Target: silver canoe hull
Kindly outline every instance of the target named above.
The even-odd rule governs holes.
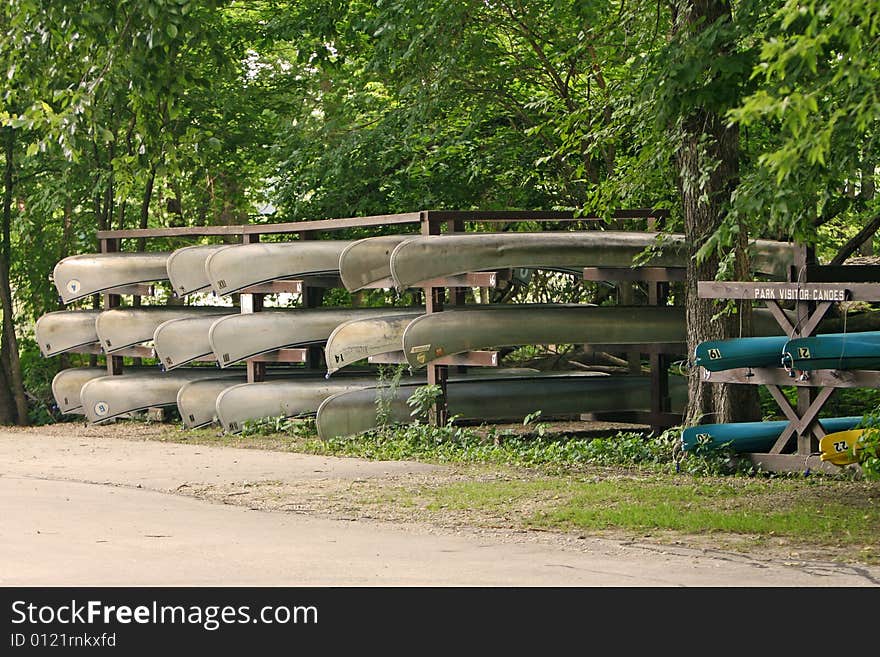
[[[391,284],[390,260],[391,254],[396,246],[402,242],[415,237],[415,235],[391,235],[385,236],[373,237],[355,241],[347,247],[340,255],[339,264],[340,277],[346,289],[351,292],[359,290],[382,281],[387,281]]]
[[[96,320],[96,330],[102,347],[106,353],[112,353],[136,344],[151,341],[158,326],[170,320],[211,316],[219,316],[229,314],[231,308],[215,307],[160,307],[121,308],[109,310],[100,313]]]
[[[224,390],[247,382],[245,376],[222,379],[211,379],[195,381],[184,385],[177,394],[177,406],[185,428],[196,428],[208,425],[217,420],[217,398]],[[276,379],[313,381],[324,380],[323,376],[313,370],[303,370],[299,371],[288,368],[280,368],[276,370],[270,370],[266,373],[270,382]],[[375,383],[375,378],[371,373],[359,372],[358,376],[371,377],[369,380]]]
[[[109,376],[92,379],[83,386],[81,392],[82,407],[88,420],[93,423],[105,421],[122,415],[155,407],[176,406],[178,391],[187,383],[198,380],[237,377],[242,377],[241,371],[222,373],[212,367],[179,369],[168,374],[157,371]]]
[[[99,340],[95,326],[95,322],[101,310],[68,310],[47,313],[43,315],[35,322],[35,338],[43,356],[48,357],[89,345],[97,344]]]
[[[651,381],[649,377],[620,377],[561,374],[523,377],[478,378],[450,381],[447,385],[448,402],[450,414],[465,420],[520,420],[528,414],[540,410],[544,417],[572,415],[580,413],[619,410],[641,410],[650,408]],[[372,388],[337,394],[327,398],[318,409],[316,422],[319,436],[324,440],[356,435],[377,427],[376,409],[378,400],[382,399],[389,412],[388,423],[405,423],[411,421],[411,409],[406,402],[419,385],[407,384],[398,387],[394,393],[388,388]],[[674,409],[681,408],[686,396],[686,383],[682,377],[670,377],[670,388]]]
[[[325,348],[325,358],[327,365],[327,373],[331,374],[347,366],[371,356],[401,350],[404,330],[415,319],[422,316],[422,312],[408,312],[397,315],[387,315],[371,318],[350,320],[339,325],[329,336]]]
[[[207,258],[213,253],[229,246],[225,244],[219,245],[199,245],[181,248],[174,251],[169,255],[166,264],[167,274],[174,292],[178,296],[184,296],[192,293],[210,291],[211,285],[206,272],[205,263]]]
[[[299,346],[324,342],[339,324],[354,319],[380,316],[388,313],[388,308],[329,308],[299,309],[241,314],[220,319],[210,327],[209,338],[213,352],[221,367],[227,367],[242,360],[283,348]]]
[[[257,420],[268,417],[293,417],[314,414],[322,402],[331,395],[338,393],[361,389],[376,384],[376,377],[345,377],[332,380],[320,379],[305,380],[301,379],[282,380],[240,384],[223,390],[216,398],[216,415],[224,430],[231,434],[241,432],[245,422]]]
[[[402,346],[407,362],[414,368],[420,368],[437,359],[467,351],[496,347],[530,344],[600,343],[629,344],[656,342],[683,342],[686,338],[684,308],[671,306],[659,307],[654,306],[620,307],[529,305],[511,305],[487,309],[451,310],[422,316],[409,323],[403,333]]]
[[[280,243],[260,243],[228,246],[209,255],[205,262],[206,273],[213,290],[220,295],[228,295],[247,287],[271,281],[303,276],[338,274],[340,254],[352,241],[320,240]]]
[[[402,336],[402,349],[409,365],[414,368],[423,367],[435,360],[467,351],[498,347],[537,344],[607,344],[620,345],[650,343],[682,343],[686,342],[685,311],[681,306],[612,306],[512,304],[488,307],[473,306],[465,310],[450,310],[419,317],[408,324]],[[756,309],[753,315],[754,335],[778,335],[783,331],[767,309]]]
[[[182,386],[177,394],[176,403],[184,428],[191,429],[202,427],[213,423],[216,419],[216,399],[227,388],[246,382],[246,376],[221,379],[208,379],[189,382]]]
[[[167,279],[166,262],[170,253],[164,252],[119,252],[117,253],[87,254],[67,257],[56,263],[53,274],[53,280],[62,301],[66,304],[112,288]]]
[[[205,317],[192,317],[173,319],[163,322],[156,327],[153,335],[154,351],[162,366],[169,371],[197,360],[208,358],[212,361],[214,357],[209,338],[209,331],[214,322],[223,317],[233,316],[232,313],[225,315],[213,315]]]
[[[56,405],[61,413],[70,414],[84,414],[80,393],[83,386],[89,381],[107,375],[107,367],[78,367],[60,370],[53,379],[51,386]]]
[[[631,267],[636,258],[655,243],[659,233],[650,232],[595,231],[548,233],[474,233],[415,237],[400,243],[393,251],[390,260],[390,271],[397,289],[405,289],[423,281],[471,272],[509,268],[526,268],[576,270],[585,266]],[[788,243],[759,240],[753,244],[751,265],[755,271],[784,279],[787,267],[793,262],[793,246]],[[651,266],[682,267],[687,264],[688,250],[683,234],[668,234],[663,237],[663,248],[642,264]]]

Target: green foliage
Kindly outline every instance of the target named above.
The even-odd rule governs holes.
[[[870,480],[880,480],[880,431],[876,427],[862,434],[859,439],[858,461],[866,478]]]
[[[399,390],[401,377],[406,368],[403,364],[394,367],[386,366],[379,366],[377,385],[377,394],[375,402],[377,427],[384,428],[393,423],[393,404]]]
[[[268,417],[243,422],[241,434],[243,437],[275,435],[279,434],[297,437],[311,437],[315,435],[316,431],[314,418],[309,417],[297,418],[291,418],[281,415],[280,416]]]
[[[460,426],[450,423],[442,427],[416,422],[410,424],[375,430],[353,438],[311,442],[305,446],[309,451],[382,460],[413,459],[444,463],[483,463],[556,469],[580,469],[586,466],[633,466],[688,474],[693,476],[736,475],[758,475],[754,468],[742,464],[725,451],[699,450],[683,458],[679,451],[680,431],[670,430],[655,436],[624,432],[597,438],[582,438],[550,433],[549,428],[531,434],[519,435],[508,429]],[[528,424],[539,416],[532,414]]]
[[[407,405],[411,408],[410,417],[420,420],[428,420],[437,402],[442,396],[443,392],[442,387],[436,384],[417,387],[407,400]]]
[[[864,415],[857,427],[865,429],[856,444],[850,450],[851,454],[858,462],[866,479],[873,480],[880,480],[880,404]]]

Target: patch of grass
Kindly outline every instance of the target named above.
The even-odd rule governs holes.
[[[781,537],[806,543],[873,546],[880,537],[880,508],[872,502],[880,493],[880,487],[852,482],[821,486],[802,480],[763,479],[727,479],[683,477],[675,481],[652,476],[587,480],[560,477],[525,481],[465,482],[451,484],[421,493],[429,510],[464,509],[500,512],[527,504],[538,508],[522,520],[525,526],[547,529],[600,531],[610,529],[637,531],[669,530],[691,534],[719,533],[752,535],[762,539]]]

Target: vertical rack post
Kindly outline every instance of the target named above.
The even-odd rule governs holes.
[[[794,262],[796,277],[794,282],[800,282],[808,266],[816,263],[815,248],[800,245],[796,252]],[[817,397],[817,390],[812,387],[797,387],[797,412],[799,417],[804,417]],[[802,335],[804,326],[815,309],[815,303],[808,301],[797,300],[796,305],[796,324],[795,328],[798,337],[807,337]],[[797,441],[797,455],[808,455],[818,451],[818,441],[811,431],[798,432]]]
[[[241,313],[248,313],[261,312],[263,309],[264,293],[248,293],[240,295]],[[265,380],[266,366],[264,362],[257,362],[250,360],[246,364],[247,370],[247,379],[249,383],[261,382]],[[243,244],[259,243],[260,239],[260,235],[255,233],[248,233],[243,235]]]
[[[427,367],[427,381],[429,385],[436,385],[440,387],[441,393],[435,404],[434,415],[434,423],[439,426],[445,425],[448,419],[447,383],[448,377],[448,366],[430,363]],[[425,308],[426,314],[442,311],[447,289],[427,286],[424,288]],[[420,231],[422,235],[440,235],[440,227],[439,222],[432,220],[429,211],[421,211],[420,216]]]
[[[659,419],[660,415],[671,411],[671,402],[669,390],[669,355],[657,351],[649,355],[651,383],[651,413],[656,419],[652,423],[652,430],[656,432],[662,431],[664,427]],[[657,306],[666,305],[669,293],[669,281],[648,281],[648,301],[649,305]],[[647,226],[648,230],[662,230],[664,223],[664,215],[647,218]]]
[[[319,287],[307,285],[305,280],[302,285],[301,296],[302,306],[305,308],[315,308],[322,305],[324,293],[324,289]],[[318,346],[307,346],[306,367],[313,370],[321,369],[323,351],[322,347]],[[302,231],[298,233],[300,240],[313,240],[317,237],[313,231]]]
[[[106,363],[108,375],[117,375],[122,374],[123,364],[123,358],[120,356],[107,355],[106,359]],[[121,240],[117,238],[101,238],[100,245],[102,253],[114,253],[120,251],[120,244]],[[119,307],[121,303],[121,297],[117,294],[102,294],[102,306],[105,311],[114,308]]]

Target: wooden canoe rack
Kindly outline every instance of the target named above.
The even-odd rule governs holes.
[[[651,408],[647,411],[622,411],[595,413],[581,416],[585,419],[625,422],[650,425],[654,432],[682,424],[682,414],[671,412],[671,400],[669,390],[669,368],[672,358],[685,356],[687,349],[686,343],[679,342],[637,344],[591,343],[584,345],[587,350],[598,352],[626,352],[632,373],[640,372],[642,356],[648,356],[651,384]],[[618,283],[643,282],[647,284],[648,305],[667,305],[670,283],[685,280],[685,268],[641,266],[628,268],[622,267],[586,267],[583,271],[583,281],[605,281]],[[628,290],[621,286],[621,294]]]
[[[598,226],[605,224],[605,217],[579,216],[566,211],[429,211],[285,223],[114,230],[97,231],[102,254],[121,251],[123,240],[164,238],[211,237],[238,238],[241,243],[256,243],[265,235],[295,235],[301,240],[315,239],[320,234],[353,228],[403,226],[415,226],[414,234],[430,235],[463,232],[467,224],[492,224],[533,222],[541,224],[581,223]],[[421,283],[427,313],[441,312],[445,305],[463,305],[466,289],[476,287],[495,287],[498,282],[510,277],[510,271],[474,272]],[[281,293],[301,294],[303,307],[321,306],[324,289],[342,285],[335,277],[312,277],[299,280],[276,281],[247,288],[241,292],[241,312],[262,312],[265,295]],[[446,384],[449,366],[498,366],[498,353],[493,351],[475,351],[439,360],[427,365],[428,382],[440,385],[442,392],[434,416],[439,423],[447,422]],[[323,355],[321,346],[302,349],[284,349],[247,360],[248,382],[264,380],[266,363],[303,363],[312,368],[320,368]],[[665,220],[666,211],[651,209],[619,210],[611,215],[615,221],[646,220],[650,228]],[[153,292],[151,286],[140,285],[106,291],[102,296],[102,308],[109,309],[119,306],[122,294],[146,295]],[[655,278],[643,279],[657,283],[651,286],[657,300],[668,281],[680,280],[674,268],[643,268],[641,273]],[[130,356],[129,352],[107,355],[108,374],[121,374],[124,356]],[[659,401],[657,407],[648,413],[644,420],[663,420],[659,426],[674,424]],[[403,352],[379,355],[369,362],[400,362]],[[666,355],[653,346],[645,351],[653,359],[664,359]],[[373,287],[392,287],[392,281],[379,281]],[[598,268],[603,281],[609,276],[608,268]],[[626,277],[629,270],[613,272],[616,277]],[[665,367],[652,367],[652,372],[665,372]],[[657,399],[666,399],[668,408],[668,395],[664,392]],[[661,377],[656,385],[663,386]]]
[[[821,411],[836,389],[862,387],[880,388],[880,371],[860,370],[818,370],[807,372],[787,371],[781,367],[775,368],[749,368],[710,372],[700,367],[700,379],[707,383],[761,385],[765,387],[781,409],[788,423],[768,453],[750,453],[742,455],[766,470],[798,472],[808,469],[831,472],[839,471],[837,467],[821,461],[818,455],[818,441],[826,434],[819,423]],[[802,246],[786,282],[743,282],[699,281],[698,287],[699,298],[762,301],[777,321],[785,335],[795,338],[810,337],[833,304],[848,301],[880,301],[880,267],[856,265],[828,267],[816,265],[813,250]],[[782,390],[782,386],[796,386],[797,402],[792,407]],[[783,310],[783,303],[794,304],[795,320],[794,324]]]

